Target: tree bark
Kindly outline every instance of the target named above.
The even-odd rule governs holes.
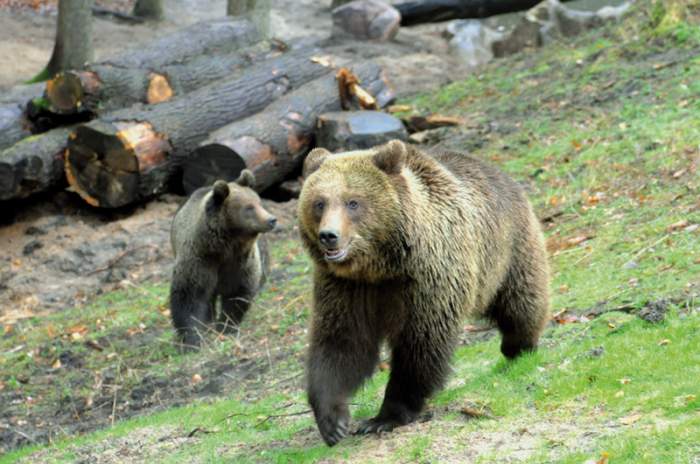
[[[136,0],[133,10],[133,16],[144,18],[150,20],[158,20],[162,19],[163,15],[163,4],[162,0]]]
[[[227,15],[232,16],[241,16],[248,19],[254,23],[264,38],[270,38],[270,20],[271,0],[228,0],[227,5]]]
[[[293,88],[329,72],[328,68],[312,62],[308,52],[300,51],[289,53],[253,66],[240,77],[215,83],[168,102],[144,107],[136,106],[111,113],[78,128],[75,137],[70,141],[66,162],[66,175],[71,186],[91,205],[108,208],[119,207],[148,198],[166,190],[168,180],[176,168],[179,160],[192,150],[213,130],[238,119],[254,114]]]
[[[445,21],[455,19],[483,18],[506,13],[527,10],[538,4],[543,0],[416,0],[392,5],[401,13],[401,26],[410,26],[419,24]]]
[[[83,71],[67,71],[58,75],[46,84],[46,96],[51,111],[57,114],[72,114],[84,111],[96,114],[103,113],[126,107],[139,102],[151,104],[167,101],[176,96],[182,95],[215,81],[239,76],[244,68],[280,53],[272,43],[261,43],[254,46],[222,56],[202,56],[181,64],[173,64],[151,69],[118,67],[107,64],[96,64]]]
[[[95,0],[60,0],[58,7],[57,29],[53,52],[48,64],[47,69],[50,77],[66,69],[83,69],[86,63],[93,58],[92,27],[92,7]]]
[[[31,122],[27,119],[22,106],[17,104],[9,104],[0,106],[0,150],[11,146],[17,142],[31,135],[33,126]]]
[[[65,181],[63,165],[64,153],[66,149],[71,128],[59,128],[52,131],[27,138],[0,152],[0,200],[18,199],[53,188],[61,186]]]
[[[221,18],[221,19],[199,22],[157,39],[151,43],[135,49],[128,49],[123,52],[100,61],[100,64],[126,68],[157,69],[167,65],[189,61],[200,56],[224,54],[255,43],[260,39],[260,35],[255,26],[248,21],[232,18]]]
[[[259,113],[242,120],[234,122],[213,132],[183,163],[183,187],[188,193],[204,185],[209,185],[218,179],[232,180],[238,177],[241,170],[245,168],[252,170],[256,177],[255,189],[261,191],[283,180],[299,166],[312,145],[317,116],[325,112],[341,110],[341,96],[335,74],[318,78],[281,98]],[[361,87],[375,97],[378,106],[384,106],[394,99],[394,93],[380,67],[373,63],[365,63],[355,67],[353,71],[360,81]]]
[[[34,128],[31,122],[26,116],[25,110],[27,103],[35,98],[41,97],[44,86],[43,82],[35,84],[14,86],[0,94],[0,150],[7,148],[34,132]]]

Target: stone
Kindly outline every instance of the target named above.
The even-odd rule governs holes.
[[[516,53],[526,48],[532,48],[542,46],[542,39],[540,33],[540,24],[524,16],[520,20],[510,33],[506,34],[503,38],[495,40],[492,44],[492,48],[493,54],[497,57],[502,57]]]
[[[324,113],[317,118],[316,145],[331,151],[367,149],[393,139],[408,140],[408,134],[402,122],[397,118],[389,114],[377,111],[349,111],[345,112],[338,112]]]
[[[455,20],[448,24],[445,34],[449,39],[449,52],[455,56],[469,68],[476,68],[491,61],[495,57],[491,47],[495,41],[502,39],[503,35],[497,31],[488,27],[478,20]]]
[[[333,36],[339,36],[348,35],[356,39],[365,40],[385,41],[390,40],[396,35],[400,27],[401,15],[395,8],[388,4],[375,0],[356,0],[335,8],[332,12],[333,28]]]

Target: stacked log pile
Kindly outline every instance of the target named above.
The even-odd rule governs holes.
[[[190,192],[219,178],[234,179],[245,166],[251,168],[258,177],[257,191],[282,182],[296,170],[311,147],[318,114],[354,106],[384,107],[394,97],[380,67],[370,62],[340,71],[316,49],[303,46],[291,48],[278,41],[259,41],[259,33],[245,20],[227,19],[196,24],[146,46],[87,66],[86,70],[65,72],[40,85],[26,86],[0,98],[0,201],[19,199],[47,190],[68,187],[93,207],[116,208],[142,201],[169,190]]]

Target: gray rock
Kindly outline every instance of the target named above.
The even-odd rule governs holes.
[[[457,57],[469,68],[475,68],[491,61],[494,57],[492,46],[494,42],[502,39],[503,35],[495,30],[488,27],[478,20],[457,20],[449,23],[445,33],[449,40],[449,52]]]
[[[317,146],[325,148],[331,151],[365,149],[381,144],[393,139],[400,139],[406,141],[408,137],[407,131],[399,119],[386,113],[375,111],[349,111],[347,112],[338,112],[326,113],[319,116],[317,121],[316,142]]]
[[[333,29],[333,36],[349,35],[356,39],[367,40],[387,41],[393,38],[399,30],[401,18],[400,13],[391,5],[375,0],[356,0],[338,7],[332,11]]]
[[[516,53],[526,48],[538,47],[542,45],[542,39],[540,33],[540,23],[530,20],[526,15],[517,24],[513,30],[502,38],[493,42],[492,47],[493,53],[497,58]]]
[[[525,14],[527,19],[540,25],[541,42],[546,43],[560,37],[572,37],[593,28],[599,27],[607,22],[620,20],[630,7],[632,2],[626,2],[616,6],[606,6],[594,11],[582,11],[566,7],[558,0],[546,0],[534,7]]]

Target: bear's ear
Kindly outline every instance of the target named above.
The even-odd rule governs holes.
[[[327,156],[332,155],[329,151],[323,148],[315,148],[308,154],[304,162],[302,173],[302,177],[306,178],[318,169],[321,165]]]
[[[247,169],[243,169],[235,182],[240,185],[244,187],[253,187],[255,183],[255,176],[251,171]]]
[[[215,204],[219,204],[223,202],[228,196],[230,191],[228,185],[225,181],[221,180],[217,180],[213,186],[212,195],[212,199]]]
[[[391,175],[400,173],[402,168],[405,163],[407,155],[407,148],[405,144],[399,140],[393,140],[382,146],[378,147],[377,152],[373,157],[373,161],[376,167],[388,174]]]

